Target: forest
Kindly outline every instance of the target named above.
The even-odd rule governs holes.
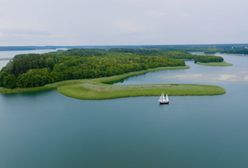
[[[157,49],[126,49],[122,48],[106,49],[84,49],[71,49],[64,51],[60,50],[60,51],[43,54],[24,54],[15,56],[0,72],[0,87],[11,88],[26,88],[42,86],[50,83],[67,80],[78,79],[90,79],[94,78],[105,77],[122,74],[130,72],[138,71],[161,67],[185,66],[184,60],[193,60],[196,62],[200,62],[204,63],[209,62],[223,62],[223,58],[216,56],[207,56],[193,55],[186,52],[178,51],[165,51]]]

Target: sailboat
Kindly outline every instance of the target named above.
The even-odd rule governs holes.
[[[166,95],[165,97],[164,94],[165,93],[162,93],[159,99],[159,103],[162,105],[163,104],[169,104],[169,98],[167,94]]]

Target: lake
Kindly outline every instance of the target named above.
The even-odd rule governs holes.
[[[164,167],[175,168],[243,168],[248,166],[248,136],[247,132],[248,126],[248,105],[247,101],[248,93],[248,56],[244,56],[221,54],[229,62],[233,63],[233,67],[211,67],[195,65],[191,62],[187,62],[191,69],[154,72],[127,79],[122,84],[167,83],[194,83],[217,84],[226,88],[227,94],[218,96],[202,96],[170,97],[171,105],[158,106],[158,97],[142,97],[97,101],[85,101],[68,98],[53,91],[38,93],[11,95],[0,95],[0,167],[7,168],[99,168],[160,168]]]

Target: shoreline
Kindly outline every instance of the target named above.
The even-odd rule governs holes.
[[[158,96],[163,92],[167,93],[172,96],[201,96],[220,95],[225,93],[225,89],[219,86],[211,85],[187,84],[156,84],[134,85],[113,85],[113,84],[124,80],[130,77],[145,74],[151,72],[166,70],[173,70],[188,69],[190,66],[183,66],[179,67],[163,67],[133,72],[128,73],[109,77],[98,78],[94,79],[84,79],[63,81],[46,85],[41,87],[29,88],[20,88],[12,89],[0,88],[0,94],[18,94],[23,93],[36,92],[48,90],[57,90],[57,92],[68,97],[85,100],[97,100],[110,99],[130,97],[149,96]]]
[[[98,84],[84,83],[85,84],[80,84],[68,86],[63,86],[58,88],[58,92],[65,96],[77,99],[86,100],[102,100],[113,99],[133,97],[155,96],[159,96],[162,92],[167,94],[171,96],[213,96],[225,94],[227,92],[222,87],[213,85],[209,85],[187,84],[168,84],[140,85],[136,85],[116,87]]]
[[[201,63],[199,62],[195,64],[206,66],[219,67],[225,67],[232,66],[234,65],[230,63],[223,61],[225,62],[217,62],[203,63]]]
[[[0,94],[16,94],[21,93],[36,92],[48,90],[54,90],[61,86],[72,84],[76,84],[82,82],[92,80],[100,80],[104,79],[104,83],[109,84],[117,83],[130,77],[136,76],[151,72],[166,70],[172,70],[189,69],[190,67],[186,65],[187,66],[168,67],[161,67],[150,69],[139,71],[131,72],[123,74],[107,77],[98,78],[92,79],[83,79],[67,80],[53,83],[45,85],[40,87],[24,88],[17,88],[11,89],[0,87]],[[108,83],[108,79],[110,78],[114,78],[117,80],[115,81],[112,80],[112,83]]]

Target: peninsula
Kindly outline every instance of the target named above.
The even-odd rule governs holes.
[[[215,95],[226,93],[222,87],[210,85],[184,84],[160,84],[138,85],[113,85],[113,83],[121,81],[129,77],[143,74],[149,72],[161,70],[172,70],[190,68],[185,65],[184,60],[192,60],[198,63],[220,63],[224,62],[224,58],[217,56],[211,56],[193,55],[186,52],[178,51],[165,51],[154,49],[127,49],[115,48],[113,49],[74,49],[43,54],[30,54],[18,55],[3,68],[0,73],[0,93],[7,94],[31,92],[38,91],[56,89],[60,93],[67,96],[79,99],[108,99],[135,96],[159,96],[161,92],[165,92],[171,95],[183,96],[188,95]]]

